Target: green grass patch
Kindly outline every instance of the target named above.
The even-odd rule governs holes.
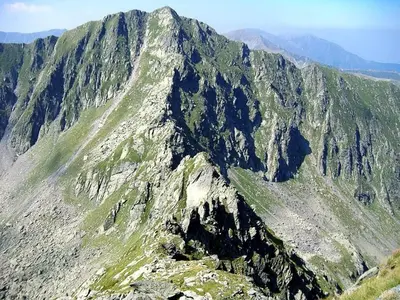
[[[374,300],[378,297],[384,292],[400,284],[400,251],[398,250],[393,253],[393,254],[381,267],[378,276],[367,280],[355,291],[349,294],[343,295],[339,300]],[[390,298],[383,298],[386,299],[392,299]]]
[[[42,138],[34,149],[33,157],[34,157],[38,166],[41,167],[34,168],[28,180],[29,186],[34,186],[39,182],[47,178],[61,167],[66,164],[83,143],[90,131],[93,123],[98,117],[100,117],[107,107],[106,105],[99,108],[90,108],[82,112],[80,119],[76,124],[65,132],[60,133],[54,128],[53,128],[55,132],[51,132]]]

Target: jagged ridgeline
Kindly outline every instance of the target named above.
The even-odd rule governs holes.
[[[84,212],[76,226],[83,232],[82,251],[98,248],[108,250],[86,262],[88,274],[99,262],[104,268],[84,283],[75,278],[56,287],[45,287],[57,295],[62,286],[75,287],[74,294],[107,295],[111,293],[129,293],[134,288],[138,293],[176,297],[194,293],[217,299],[234,295],[238,297],[257,297],[263,294],[278,299],[317,299],[323,296],[321,283],[328,292],[337,282],[343,288],[350,277],[360,275],[365,267],[358,252],[341,267],[341,272],[328,268],[317,278],[299,257],[288,249],[263,223],[269,220],[262,207],[268,206],[270,199],[259,192],[270,182],[302,182],[309,187],[334,186],[344,201],[366,212],[376,211],[354,227],[355,232],[372,218],[378,224],[386,217],[385,226],[397,225],[400,205],[400,150],[399,144],[400,88],[388,82],[367,80],[317,65],[299,69],[279,55],[249,50],[245,44],[230,41],[206,25],[195,20],[179,17],[172,9],[164,8],[151,13],[135,11],[108,16],[101,21],[88,23],[65,33],[59,38],[40,39],[29,45],[0,45],[0,133],[19,156],[34,154],[37,167],[27,179],[31,190],[40,189],[45,179],[62,190],[64,200],[77,204],[77,209]],[[365,240],[377,234],[388,248],[399,243],[399,237],[392,237],[390,232],[382,236],[380,227],[365,235]],[[44,287],[38,283],[35,289],[26,293],[40,293]],[[369,253],[383,253],[374,243]],[[351,241],[360,246],[360,237]],[[306,173],[313,173],[308,183]],[[330,230],[329,223],[321,232]],[[69,272],[67,265],[60,272]]]

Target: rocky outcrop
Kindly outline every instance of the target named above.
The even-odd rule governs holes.
[[[54,36],[43,40],[38,40],[24,51],[27,58],[22,67],[32,78],[21,77],[18,84],[21,88],[15,95],[18,100],[17,106],[21,107],[12,118],[16,123],[13,129],[11,141],[13,146],[20,155],[36,143],[39,137],[47,132],[51,123],[57,119],[59,130],[66,130],[76,122],[82,110],[91,107],[98,107],[114,96],[121,87],[121,83],[125,82],[132,73],[134,60],[138,55],[141,47],[144,28],[145,15],[137,10],[130,13],[110,16],[102,21],[82,26],[70,32],[66,32],[58,41]],[[46,51],[53,52],[53,55],[40,55]],[[29,73],[25,70],[30,65]],[[52,43],[50,47],[47,43]]]
[[[106,231],[110,229],[114,224],[116,221],[117,215],[121,208],[122,204],[121,202],[118,202],[111,210],[109,214],[107,216],[103,226],[104,231]]]
[[[321,134],[319,139],[313,139],[312,147],[318,152],[319,162],[318,166],[322,175],[351,181],[354,191],[354,198],[367,205],[378,199],[385,208],[390,212],[393,208],[389,198],[396,198],[395,193],[390,196],[379,191],[385,190],[386,185],[379,181],[383,173],[387,174],[387,180],[396,185],[400,184],[393,173],[389,174],[384,169],[392,169],[396,161],[395,156],[387,150],[396,147],[393,138],[398,137],[398,132],[388,132],[383,118],[390,118],[398,113],[399,108],[393,101],[394,94],[390,94],[397,88],[393,86],[387,86],[384,82],[374,81],[367,83],[365,79],[346,75],[323,68],[319,68],[315,66],[308,66],[303,72],[305,79],[307,96],[316,98],[317,100],[308,104],[309,113],[307,118],[311,126]],[[378,99],[386,99],[380,102],[381,108],[377,109],[371,104]],[[390,161],[387,167],[383,166]],[[384,93],[385,88],[389,94]]]
[[[185,254],[190,255],[197,253],[196,258],[205,255],[217,255],[219,260],[217,268],[229,272],[246,275],[252,277],[256,285],[264,289],[265,293],[270,296],[279,295],[279,299],[310,299],[314,297],[321,297],[322,293],[312,272],[307,269],[303,261],[293,253],[289,254],[284,250],[283,246],[265,227],[263,223],[235,190],[228,186],[222,177],[212,166],[208,165],[197,170],[189,176],[186,189],[186,206],[185,213],[181,221],[171,220],[167,222],[167,228],[171,233],[180,235],[185,242]]]
[[[362,274],[357,280],[355,284],[355,285],[359,285],[360,284],[366,280],[375,277],[379,272],[379,267],[374,267]]]
[[[0,87],[0,137],[3,137],[4,134],[7,126],[9,122],[9,118],[11,113],[12,108],[16,101],[16,97],[13,92],[13,87],[7,84],[8,79],[4,77],[4,85]]]
[[[377,300],[394,299],[399,299],[400,297],[400,285],[397,286],[382,293],[382,295],[379,295],[381,296],[377,298]]]

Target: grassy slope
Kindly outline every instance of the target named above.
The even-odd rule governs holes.
[[[267,185],[255,174],[240,168],[230,169],[230,176],[231,182],[245,198],[246,200],[273,230],[279,230],[279,223],[276,219],[282,212],[293,211],[305,220],[317,212],[317,218],[310,224],[318,224],[318,233],[329,240],[331,235],[338,231],[352,236],[351,241],[362,253],[369,266],[373,266],[381,259],[376,252],[370,250],[373,244],[375,248],[380,243],[388,249],[393,249],[390,243],[399,243],[400,241],[394,229],[398,226],[394,219],[376,203],[370,207],[362,205],[352,198],[350,184],[348,185],[338,180],[334,180],[328,184],[329,180],[319,175],[314,168],[311,156],[307,157],[297,177],[287,182],[273,184],[273,189]],[[351,251],[335,240],[332,244],[336,252],[341,258],[337,261],[326,259],[316,252],[308,261],[316,270],[330,274],[344,290],[350,283],[348,277],[355,269]],[[332,226],[332,218],[340,223],[340,229]],[[309,233],[299,230],[306,241]],[[296,210],[296,202],[302,206],[302,210]],[[317,206],[325,208],[324,211],[319,211]],[[323,279],[320,284],[324,285]],[[309,212],[304,215],[304,211]]]
[[[378,276],[367,280],[355,291],[352,293],[344,295],[339,299],[344,300],[364,300],[375,299],[380,296],[384,292],[400,284],[400,250],[396,250],[393,254],[387,261],[386,263],[381,266]],[[382,299],[396,299],[398,298],[393,298],[388,294]]]

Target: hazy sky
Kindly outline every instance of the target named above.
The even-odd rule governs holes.
[[[100,19],[108,14],[135,9],[150,11],[160,7],[168,5],[174,9],[181,15],[198,19],[209,24],[221,33],[242,28],[259,28],[273,33],[284,30],[302,32],[321,33],[320,36],[327,39],[331,36],[344,47],[368,59],[374,59],[392,61],[400,60],[398,52],[400,41],[400,0],[203,0],[197,1],[187,0],[48,0],[0,0],[0,31],[34,32],[56,28],[62,28],[71,29],[87,21]],[[381,35],[382,29],[394,33],[383,40]],[[383,47],[389,54],[377,58],[372,55],[383,53],[378,47]],[[341,32],[350,30],[354,33],[342,38]],[[362,28],[365,37],[360,39],[358,32]],[[369,49],[376,48],[373,53]],[[336,34],[331,33],[335,30]]]
[[[208,23],[220,32],[222,32],[244,27],[274,28],[283,27],[320,28],[393,28],[400,29],[400,0],[278,0],[204,0],[200,1],[184,0],[173,0],[169,1],[155,0],[51,0],[0,0],[0,30],[26,32],[46,30],[52,28],[72,28],[84,22],[95,19],[99,19],[108,14],[135,9],[150,11],[166,5],[170,6],[182,15],[196,18]]]

